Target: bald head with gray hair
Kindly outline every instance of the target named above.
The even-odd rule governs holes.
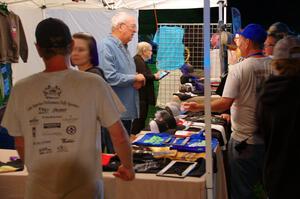
[[[134,18],[134,16],[127,14],[129,13],[123,12],[119,12],[113,16],[111,20],[112,30],[113,30],[121,24],[128,22],[126,21],[132,18]]]
[[[112,26],[112,36],[113,36],[120,39],[123,44],[127,44],[130,40],[131,41],[134,35],[137,31],[137,25],[136,18],[133,16],[125,12],[119,12],[113,16],[111,20]]]

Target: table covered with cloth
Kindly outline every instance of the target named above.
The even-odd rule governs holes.
[[[186,198],[187,199],[193,198],[194,199],[206,199],[206,182],[205,175],[198,177],[189,177],[183,178],[159,177],[154,174],[148,174],[138,173],[135,180],[130,182],[123,181],[114,177],[111,172],[103,172],[104,184],[104,191],[105,199],[154,199],[163,199],[167,198],[180,199]],[[28,174],[26,168],[23,171],[0,173],[0,199],[24,199],[25,184],[26,178]],[[216,198],[221,199],[227,199],[227,192],[226,181],[221,151],[218,146],[216,150],[217,160],[217,164],[218,170],[216,174],[214,174],[214,188],[213,188]],[[0,149],[0,161],[7,162],[11,156],[17,156],[17,151],[11,150]]]

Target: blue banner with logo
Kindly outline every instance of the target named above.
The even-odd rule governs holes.
[[[232,18],[232,32],[234,35],[241,30],[241,16],[240,12],[237,8],[233,7],[231,8]]]

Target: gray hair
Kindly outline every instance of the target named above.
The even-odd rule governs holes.
[[[152,48],[151,44],[150,44],[147,42],[139,42],[137,46],[137,53],[138,55],[142,55],[144,50],[150,50]]]
[[[130,17],[134,17],[125,12],[119,12],[117,13],[112,17],[111,21],[112,29],[116,28],[116,27],[122,23],[125,23]]]

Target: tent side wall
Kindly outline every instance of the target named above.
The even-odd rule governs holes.
[[[125,9],[113,10],[108,10],[104,8],[89,8],[85,9],[71,8],[51,8],[42,10],[37,7],[25,7],[20,4],[9,5],[9,9],[16,13],[20,18],[22,22],[24,29],[26,37],[29,50],[29,55],[27,63],[25,63],[20,59],[18,64],[12,64],[13,74],[13,81],[14,83],[19,80],[33,74],[44,70],[44,65],[35,48],[35,29],[37,25],[43,18],[43,10],[46,18],[51,17],[62,19],[69,27],[72,34],[76,32],[88,32],[94,36],[98,43],[99,43],[101,39],[110,34],[111,30],[110,19],[116,12],[124,10],[134,16],[138,19],[138,11]],[[136,51],[136,47],[138,40],[137,33],[129,44],[129,50],[133,56]]]
[[[34,31],[38,23],[39,23],[42,18],[42,11],[40,8],[34,7],[26,7],[20,6],[16,5],[10,5],[9,8],[11,10],[20,17],[26,37],[28,48],[28,58],[27,63],[25,63],[20,59],[19,58],[19,63],[15,64],[12,64],[13,76],[13,82],[15,82],[20,79],[41,71],[44,69],[42,61],[37,52],[35,48],[35,36]]]

